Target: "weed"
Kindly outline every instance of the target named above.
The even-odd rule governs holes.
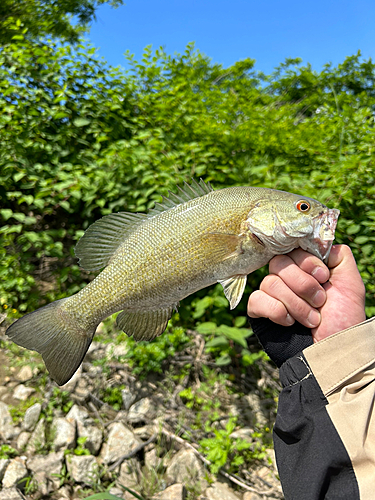
[[[19,455],[18,451],[9,445],[5,444],[4,444],[0,446],[0,459],[14,458],[15,457]]]

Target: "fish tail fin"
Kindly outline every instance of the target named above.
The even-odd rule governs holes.
[[[72,317],[66,309],[62,310],[61,305],[68,299],[60,299],[24,316],[16,321],[8,328],[6,333],[10,340],[23,347],[40,352],[51,377],[60,385],[65,384],[73,375],[81,363],[92,340],[96,327],[89,331],[84,331],[77,323],[76,319]]]

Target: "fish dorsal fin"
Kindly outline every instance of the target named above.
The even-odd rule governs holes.
[[[234,309],[237,306],[241,299],[243,294],[247,279],[247,275],[236,275],[223,280],[217,280],[223,287],[224,293],[230,304],[230,309]]]
[[[79,264],[87,271],[95,271],[101,269],[106,266],[111,258],[125,239],[137,229],[141,223],[147,219],[146,214],[136,214],[124,212],[120,212],[105,216],[91,225],[79,241],[75,248],[75,253],[79,260]]]
[[[168,190],[168,196],[163,198],[162,203],[156,203],[154,208],[149,211],[148,216],[154,216],[160,213],[170,209],[176,206],[189,201],[206,195],[213,191],[214,191],[212,187],[209,182],[205,183],[201,178],[198,184],[197,180],[192,180],[191,184],[184,182],[184,187],[178,187],[178,193],[176,194]]]
[[[178,187],[179,192],[176,194],[169,192],[169,197],[164,197],[162,202],[156,204],[154,208],[150,210],[148,214],[121,212],[108,215],[100,219],[91,225],[79,241],[75,249],[75,253],[79,260],[79,265],[88,271],[96,271],[106,266],[124,240],[132,234],[139,226],[143,222],[148,218],[153,217],[180,204],[205,195],[213,191],[210,183],[205,183],[202,179],[198,182],[193,180],[191,184],[184,183],[184,188]]]

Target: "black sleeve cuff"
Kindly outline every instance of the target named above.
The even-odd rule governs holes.
[[[295,322],[292,326],[286,327],[277,324],[266,318],[249,318],[250,323],[253,330],[262,345],[264,350],[275,364],[279,367],[288,359],[299,353],[304,349],[313,344],[311,330],[297,322]]]

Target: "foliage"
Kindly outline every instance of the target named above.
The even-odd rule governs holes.
[[[128,361],[134,374],[145,375],[150,372],[162,373],[163,369],[163,362],[167,359],[172,357],[187,344],[189,338],[181,327],[171,329],[173,331],[168,331],[159,337],[150,342],[137,342],[132,338],[127,339],[129,350],[124,358]],[[120,334],[119,338],[124,338],[124,335]]]
[[[375,268],[374,97],[373,86],[375,64],[361,59],[360,54],[349,57],[338,67],[326,66],[320,73],[295,61],[286,61],[269,77],[256,73],[253,60],[239,61],[228,69],[216,64],[189,45],[184,54],[171,56],[160,50],[153,52],[147,47],[141,62],[128,55],[131,71],[126,73],[110,68],[96,58],[92,48],[79,45],[75,49],[50,42],[40,46],[32,43],[24,33],[2,48],[0,55],[0,138],[2,153],[0,160],[0,303],[10,318],[31,311],[45,303],[77,292],[92,277],[79,271],[72,248],[87,226],[102,216],[115,211],[145,211],[176,185],[193,177],[202,177],[218,188],[234,185],[249,185],[271,187],[311,196],[341,210],[336,241],[351,245],[367,289],[367,314],[375,314]],[[237,328],[221,290],[199,291],[182,302],[179,313],[180,323],[192,328],[197,321]],[[239,342],[229,338],[227,334],[216,331],[228,348]],[[263,271],[249,277],[250,288],[257,287]],[[245,316],[245,301],[241,302],[234,315]],[[225,363],[234,354],[223,352]],[[244,351],[241,359],[252,362]],[[161,362],[155,352],[155,367]]]
[[[20,34],[17,28],[22,25],[23,29],[27,29],[28,37],[39,40],[43,37],[48,36],[57,37],[73,43],[78,41],[80,35],[84,32],[91,21],[95,20],[95,12],[99,5],[109,3],[112,7],[116,7],[122,4],[123,0],[60,0],[56,2],[52,0],[3,0],[0,4],[0,45],[7,44],[11,38]],[[72,23],[74,17],[75,24]]]
[[[210,429],[215,437],[202,439],[199,443],[202,451],[211,463],[210,469],[212,473],[217,474],[220,469],[225,466],[231,472],[236,472],[241,465],[245,462],[245,453],[252,448],[252,459],[260,459],[265,457],[265,452],[266,448],[263,444],[259,446],[255,440],[255,446],[251,443],[241,438],[234,438],[231,436],[236,427],[236,418],[230,418],[224,429]],[[253,433],[253,438],[258,437],[257,433]]]

